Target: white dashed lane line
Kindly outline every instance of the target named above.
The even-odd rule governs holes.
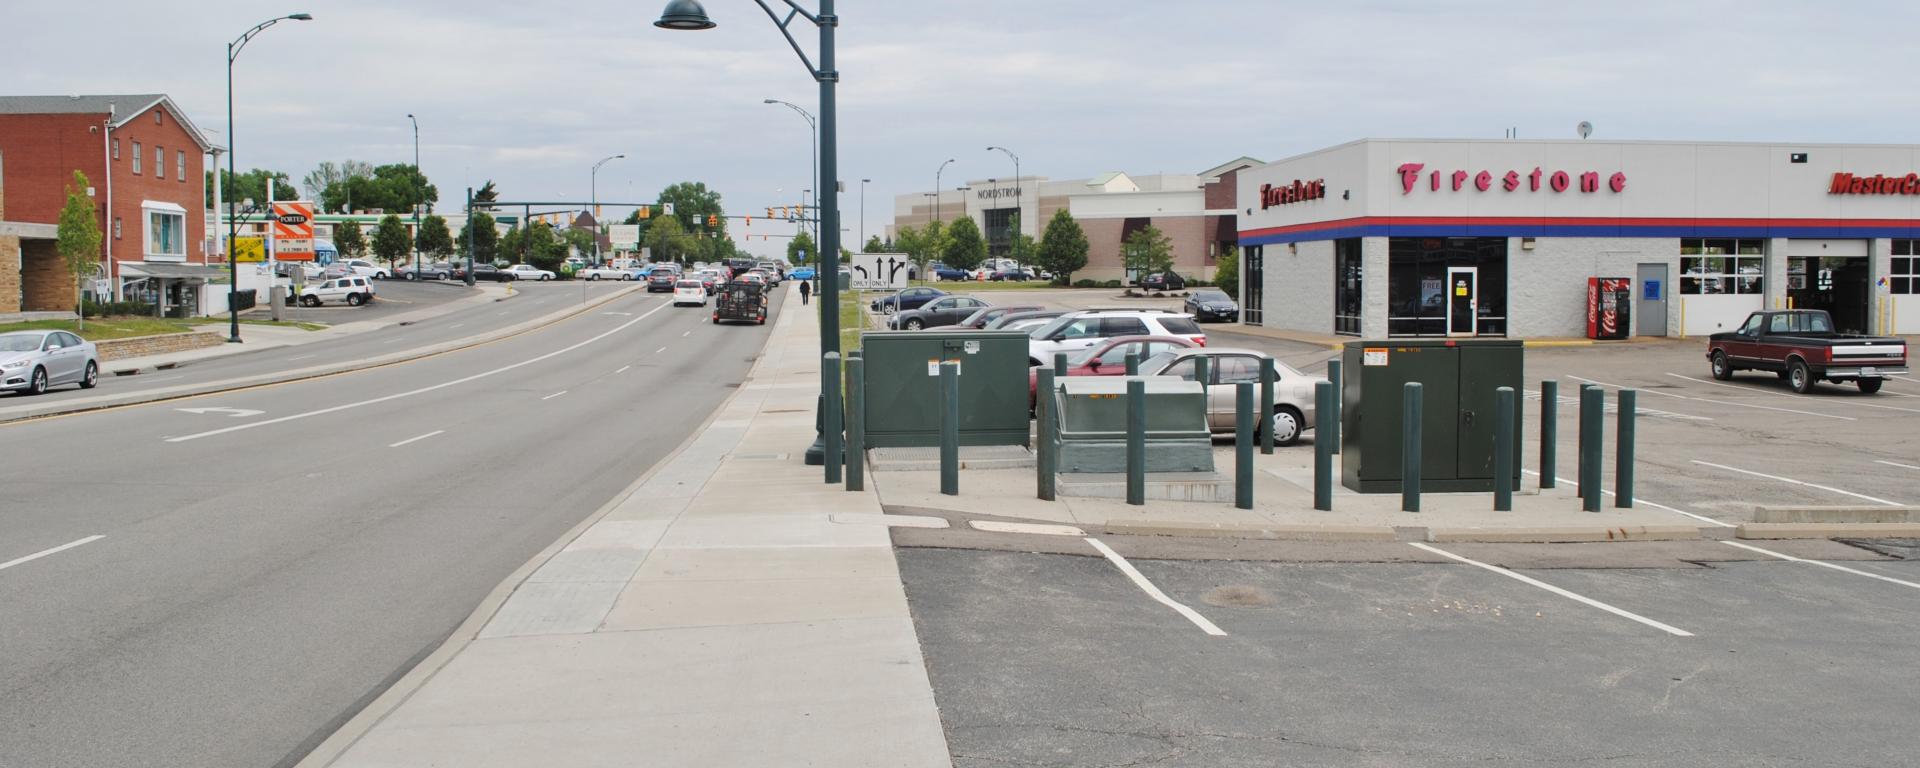
[[[77,547],[105,538],[104,535],[92,535],[64,544],[1,563],[0,570],[4,570],[70,549]]]
[[[390,448],[396,448],[445,433],[444,429],[431,432],[396,442],[389,445]]]
[[[550,400],[567,394],[568,391],[563,390],[558,392],[551,394],[541,398],[542,401]]]

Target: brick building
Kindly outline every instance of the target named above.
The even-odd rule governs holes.
[[[161,94],[72,96],[0,96],[0,185],[6,191],[5,221],[22,225],[54,225],[76,170],[87,175],[104,235],[100,266],[87,288],[91,292],[147,301],[166,313],[197,316],[224,309],[225,292],[204,292],[203,285],[225,273],[206,264],[205,230],[206,156],[212,146],[170,98]],[[38,249],[23,238],[19,271],[23,309],[73,307],[75,287],[56,255],[50,261],[33,253]],[[0,273],[12,268],[0,260]],[[1,311],[10,297],[0,296]]]

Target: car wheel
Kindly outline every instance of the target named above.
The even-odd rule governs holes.
[[[301,305],[309,308],[319,306],[320,302],[314,295],[301,296],[300,303]]]
[[[1710,367],[1713,378],[1723,381],[1733,379],[1733,370],[1724,352],[1715,351],[1710,359]]]
[[[83,378],[80,383],[81,389],[91,389],[97,386],[98,380],[98,367],[95,362],[89,361],[86,365],[84,372]],[[1867,380],[1862,380],[1863,384]],[[1876,385],[1875,390],[1879,389]]]
[[[32,395],[37,395],[42,394],[47,391],[48,385],[48,379],[44,368],[36,367],[30,377],[28,387],[25,391],[25,394]]]
[[[547,281],[552,279],[552,277],[548,275],[542,274],[539,279],[541,281]]]
[[[906,320],[905,327],[906,330],[920,330],[924,327],[924,323],[917,318]]]
[[[446,272],[442,272],[437,274],[437,279],[444,281],[450,279],[450,274]]]
[[[1816,383],[1808,366],[1802,360],[1794,359],[1789,362],[1789,381],[1795,391],[1799,393],[1804,394],[1812,392]]]
[[[354,293],[347,296],[347,303],[351,306],[359,306],[365,302],[362,294]]]
[[[1302,415],[1295,409],[1290,406],[1281,406],[1275,410],[1272,421],[1274,438],[1277,445],[1288,446],[1297,443],[1302,433],[1301,425],[1303,421]],[[1264,435],[1258,436],[1263,439]]]
[[[1867,394],[1875,394],[1880,390],[1884,380],[1879,378],[1859,378],[1856,383],[1862,393]]]

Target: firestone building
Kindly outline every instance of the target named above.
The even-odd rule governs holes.
[[[1827,309],[1842,329],[1875,333],[1920,333],[1920,147],[1909,145],[1706,143],[1643,141],[1398,140],[1366,139],[1243,170],[1237,177],[1238,239],[1243,258],[1242,303],[1245,323],[1311,332],[1371,337],[1455,336],[1578,337],[1589,331],[1590,278],[1615,279],[1625,331],[1642,336],[1692,336],[1733,329],[1750,311],[1786,307]]]

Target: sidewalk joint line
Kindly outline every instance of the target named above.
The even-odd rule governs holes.
[[[1920,583],[1912,582],[1859,570],[1827,562],[1796,557],[1740,542],[1724,540],[1721,543],[1792,562],[1814,565],[1875,579],[1920,590]]]
[[[1666,624],[1610,605],[1524,575],[1512,570],[1464,557],[1421,542],[1408,542],[1410,546],[1511,578],[1561,596],[1666,632],[1681,637],[1694,637],[1693,633]]]
[[[1193,609],[1169,597],[1142,574],[1128,561],[1097,538],[1089,537],[1083,539],[1100,552],[1139,588],[1154,600],[1173,609],[1198,627],[1207,634],[1213,636],[1226,636],[1227,634],[1216,625]]]

